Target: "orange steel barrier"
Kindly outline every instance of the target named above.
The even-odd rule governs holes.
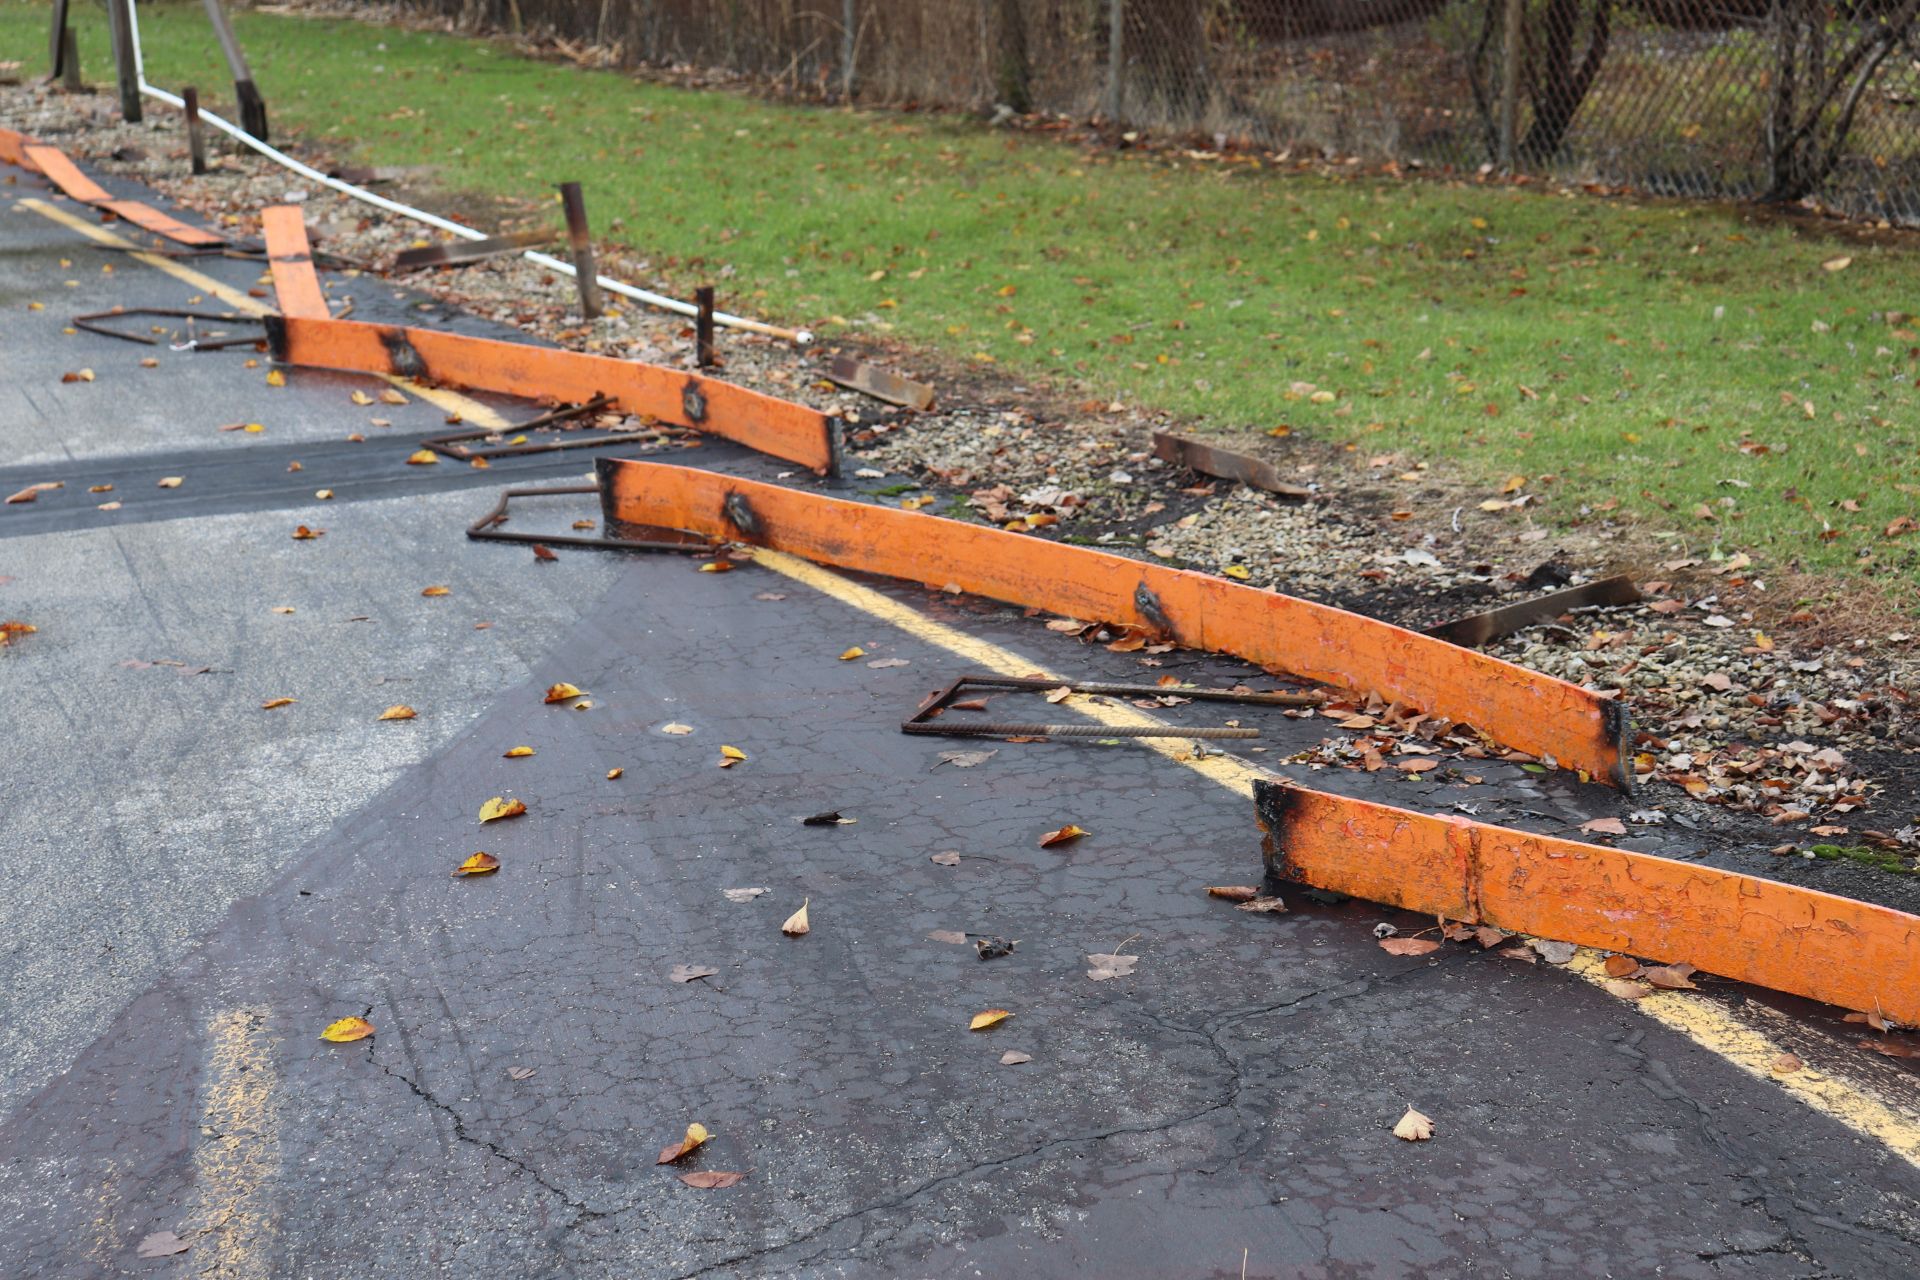
[[[161,210],[138,201],[115,199],[86,174],[60,149],[37,142],[25,135],[0,128],[0,160],[44,174],[71,198],[94,206],[167,239],[194,247],[210,247],[225,244],[227,238],[215,232],[183,223]]]
[[[307,318],[330,319],[331,313],[314,269],[302,210],[296,206],[278,205],[262,209],[262,223],[267,255],[280,312],[286,316]]]
[[[1782,883],[1646,854],[1522,832],[1454,817],[1431,816],[1271,781],[1255,781],[1255,800],[1269,878],[1300,883],[1470,924],[1479,924],[1671,963],[1687,962],[1704,971],[1911,1024],[1920,1023],[1920,916]]]
[[[1625,707],[1570,684],[1379,621],[1230,581],[945,518],[837,499],[667,464],[601,458],[598,464],[605,515],[610,522],[667,527],[765,546],[831,565],[963,590],[1018,604],[1158,633],[1188,647],[1224,652],[1311,679],[1382,696],[1434,715],[1472,724],[1496,740],[1629,789]]]
[[[716,435],[826,474],[836,468],[835,422],[817,410],[693,373],[607,357],[419,329],[351,321],[269,317],[266,323],[276,359],[291,364],[408,377],[435,384],[553,402],[583,403],[600,394],[609,397],[620,410]]]

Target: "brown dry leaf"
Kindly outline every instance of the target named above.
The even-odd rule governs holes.
[[[1379,940],[1378,944],[1382,950],[1397,956],[1417,956],[1429,954],[1439,949],[1442,943],[1432,939],[1387,937]]]
[[[1049,704],[1058,704],[1067,699],[1072,693],[1071,687],[1063,685],[1046,692],[1045,699]]]
[[[528,812],[525,803],[519,799],[507,800],[501,797],[494,797],[481,806],[479,813],[479,822],[484,823],[522,815]]]
[[[781,931],[788,936],[796,937],[808,934],[810,930],[808,910],[811,898],[803,899],[803,906],[788,917],[781,927]]]
[[[605,776],[609,780],[614,780],[622,777],[624,773],[624,769],[620,767],[616,767],[608,770]]]
[[[417,714],[414,708],[403,704],[396,704],[387,708],[377,719],[381,721],[391,721],[410,720],[416,718]]]
[[[38,629],[34,625],[15,620],[0,622],[0,647],[4,647],[12,643],[19,636],[36,633]]]
[[[564,682],[560,682],[550,685],[547,689],[544,696],[544,702],[548,704],[560,703],[583,696],[583,691],[575,685]]]
[[[668,735],[683,736],[691,734],[693,730],[692,726],[674,722],[662,726],[661,732]]]
[[[679,1176],[679,1180],[688,1186],[700,1189],[722,1189],[731,1187],[737,1184],[747,1176],[746,1172],[730,1171],[694,1171]]]
[[[289,697],[275,697],[261,704],[261,709],[275,709],[296,703],[297,699]]]
[[[1236,905],[1236,909],[1244,912],[1278,914],[1287,912],[1284,900],[1277,896],[1259,896]]]
[[[669,975],[670,981],[683,984],[696,980],[716,975],[719,971],[715,968],[707,966],[684,964],[676,964]]]
[[[857,646],[853,646],[848,648],[839,655],[839,660],[844,661],[850,661],[865,656],[865,650]]]
[[[1803,1061],[1797,1056],[1791,1053],[1783,1052],[1775,1057],[1770,1064],[1773,1071],[1782,1074],[1787,1074],[1800,1070],[1804,1065]]]
[[[1629,956],[1616,954],[1607,957],[1603,964],[1604,971],[1608,977],[1617,979],[1632,976],[1641,968],[1640,964]]]
[[[327,532],[323,529],[313,529],[303,524],[297,526],[291,535],[294,540],[311,540],[323,536]]]
[[[160,1231],[151,1233],[142,1238],[136,1247],[136,1256],[143,1259],[149,1259],[175,1255],[185,1252],[190,1248],[190,1244],[171,1231]]]
[[[695,1150],[709,1140],[711,1135],[702,1124],[694,1123],[688,1126],[684,1139],[677,1143],[668,1145],[661,1152],[656,1164],[667,1164],[675,1162]]]
[[[1647,968],[1640,976],[1654,987],[1666,990],[1686,990],[1697,989],[1696,984],[1690,981],[1690,976],[1696,971],[1693,965],[1681,963],[1673,965]]]
[[[999,1009],[991,1009],[975,1014],[970,1021],[969,1031],[980,1031],[996,1025],[1012,1016],[1010,1011]]]
[[[95,382],[95,372],[89,368],[83,368],[79,370],[63,373],[61,377],[61,383],[68,384],[82,382]]]
[[[738,748],[723,744],[720,748],[721,758],[718,763],[720,768],[729,768],[748,759],[747,755]]]
[[[1081,838],[1089,834],[1088,831],[1074,824],[1069,823],[1056,830],[1043,834],[1038,843],[1040,848],[1047,848]]]
[[[1208,886],[1206,890],[1209,896],[1221,898],[1240,903],[1248,902],[1260,896],[1259,889],[1254,886],[1223,886]]]
[[[463,877],[489,874],[498,870],[500,866],[498,858],[486,852],[476,852],[463,861],[451,874],[455,877]]]
[[[350,393],[351,402],[358,406],[366,406],[374,403],[373,398],[363,391],[356,389]]]
[[[177,476],[168,476],[160,479],[157,483],[157,487],[168,489],[172,489],[180,487],[183,483],[183,477]]]
[[[1016,1050],[1007,1050],[999,1060],[1000,1065],[1019,1065],[1033,1061],[1032,1055]]]
[[[1862,1047],[1892,1058],[1909,1059],[1920,1058],[1920,1048],[1903,1041],[1884,1039],[1877,1040],[1862,1038],[1859,1043]]]
[[[405,460],[408,465],[436,465],[439,460],[439,456],[431,450],[423,448],[412,452]]]
[[[375,1035],[375,1027],[362,1017],[352,1016],[337,1020],[326,1027],[320,1035],[321,1039],[335,1043],[350,1043]]]
[[[1126,653],[1138,651],[1144,648],[1146,644],[1146,638],[1137,632],[1110,643],[1106,646],[1111,652]]]
[[[450,594],[450,587],[443,585],[432,585],[422,589],[420,594],[424,597],[443,597]]]
[[[1489,926],[1478,926],[1473,930],[1474,938],[1483,949],[1490,949],[1504,943],[1510,935],[1496,928]]]
[[[1627,834],[1624,822],[1616,817],[1603,817],[1581,823],[1579,828],[1583,833],[1623,836]]]
[[[1634,1000],[1644,999],[1654,993],[1654,988],[1645,983],[1621,979],[1607,979],[1601,984],[1605,990],[1621,999]]]
[[[5,504],[24,504],[36,501],[41,490],[38,485],[28,487],[9,496],[5,500]]]
[[[726,559],[702,563],[697,570],[703,573],[720,573],[731,572],[734,568],[734,564]]]
[[[961,860],[961,856],[958,852],[946,851],[929,856],[929,861],[937,865],[946,866],[957,866]]]
[[[1408,773],[1420,773],[1439,767],[1440,762],[1434,759],[1423,757],[1416,757],[1408,759],[1399,759],[1394,761],[1394,767]]]
[[[409,403],[408,398],[392,387],[387,387],[381,391],[379,398],[381,402],[392,405],[405,405]]]
[[[535,543],[532,549],[536,562],[556,562],[558,558],[557,554],[543,544]]]
[[[1095,953],[1087,955],[1087,959],[1092,966],[1087,972],[1087,977],[1095,981],[1102,981],[1118,977],[1131,976],[1139,957],[1134,955]]]
[[[503,753],[503,758],[527,758],[535,755],[535,749],[526,745],[516,745]]]
[[[1431,1140],[1434,1132],[1434,1125],[1432,1119],[1410,1107],[1393,1128],[1392,1132],[1395,1137],[1411,1142]]]

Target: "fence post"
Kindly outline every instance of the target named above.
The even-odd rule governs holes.
[[[76,36],[71,26],[62,29],[61,37],[63,51],[61,65],[61,81],[64,91],[77,94],[85,91],[82,75]]]
[[[132,0],[108,0],[107,6],[109,19],[112,51],[115,63],[118,93],[123,119],[129,123],[139,123],[143,118],[137,73],[134,64],[129,7]]]
[[[842,45],[841,58],[842,80],[842,100],[847,106],[852,104],[855,85],[855,69],[858,41],[858,9],[857,0],[842,0]]]
[[[1122,79],[1124,71],[1124,12],[1125,0],[1108,0],[1108,58],[1106,92],[1102,112],[1110,121],[1119,119],[1122,99]]]
[[[601,302],[597,279],[597,269],[591,244],[589,227],[581,187],[578,182],[559,183],[568,232],[571,254],[576,271],[576,281],[583,318],[591,320],[601,316]]]
[[[194,86],[184,87],[182,94],[188,141],[191,172],[195,175],[204,175],[208,171],[203,130],[200,118],[197,90]]]
[[[1499,165],[1505,172],[1515,171],[1519,107],[1522,30],[1524,19],[1524,0],[1504,0],[1505,7],[1499,130]]]

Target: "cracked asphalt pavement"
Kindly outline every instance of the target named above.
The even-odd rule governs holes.
[[[1765,1276],[1894,1276],[1920,1267],[1920,1167],[1564,969],[1459,947],[1403,959],[1378,948],[1372,926],[1432,923],[1354,901],[1257,916],[1205,895],[1204,885],[1257,881],[1260,841],[1247,802],[1138,744],[987,742],[901,736],[898,721],[968,665],[932,641],[760,565],[702,574],[687,556],[563,552],[556,563],[462,536],[497,484],[580,474],[586,457],[406,469],[400,459],[443,415],[416,400],[376,433],[347,394],[371,381],[295,370],[272,391],[241,354],[159,353],[63,329],[68,314],[115,305],[182,306],[192,289],[19,205],[47,192],[26,176],[0,190],[0,303],[7,311],[4,479],[67,485],[0,513],[0,614],[40,628],[0,654],[11,739],[0,824],[0,1271],[25,1276]],[[1703,1006],[1766,1019],[1808,1064],[1913,1103],[1912,1065],[1861,1058],[1836,1013],[1714,981]],[[943,624],[1085,678],[1138,678],[1139,667],[992,603],[867,583]],[[1502,819],[1559,830],[1618,804],[1607,792],[1491,765],[1483,795]],[[1273,762],[1318,740],[1320,727],[1264,709],[1240,712]],[[1317,781],[1411,805],[1449,803],[1440,782],[1346,774]],[[1226,660],[1170,653],[1168,672],[1228,684],[1248,674]],[[768,462],[711,445],[680,459],[768,477]],[[256,287],[259,264],[206,258],[191,265],[240,289]],[[580,497],[526,515],[554,531],[599,513]],[[989,960],[932,933],[1017,938],[1014,954]],[[1435,1119],[1434,1140],[1406,1144],[1388,1131],[1410,1105]],[[654,1162],[695,1121],[716,1136],[674,1167]],[[405,313],[409,300],[363,281],[356,314]],[[319,1030],[350,1014],[376,1025],[372,1039],[328,1045]],[[1090,980],[1089,954],[1139,955],[1131,976]],[[494,795],[525,801],[527,815],[481,826],[476,813]],[[496,875],[458,880],[448,872],[476,849],[501,859]],[[327,503],[288,488],[284,464],[305,451],[301,482],[337,490]],[[684,1185],[685,1170],[745,1172],[725,1190]],[[559,680],[586,689],[590,709],[542,701]],[[121,510],[99,513],[86,489],[112,475]],[[1038,836],[1071,821],[1092,834],[1045,850]],[[805,901],[812,932],[788,938],[779,925]],[[146,472],[178,464],[182,487],[157,491]],[[940,762],[962,748],[994,752],[972,768]],[[967,1022],[986,1008],[1014,1015],[982,1033]],[[140,1257],[155,1232],[185,1251]],[[1202,724],[1222,707],[1169,712]],[[834,809],[852,824],[801,825]],[[419,718],[376,721],[395,702]]]

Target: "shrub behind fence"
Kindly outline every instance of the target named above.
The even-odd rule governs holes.
[[[479,25],[554,35],[603,49],[620,62],[715,67],[755,77],[794,95],[895,104],[1048,111],[1273,148],[1472,169],[1485,166],[1638,187],[1661,195],[1812,200],[1854,216],[1920,225],[1920,0],[421,0],[425,7]]]

